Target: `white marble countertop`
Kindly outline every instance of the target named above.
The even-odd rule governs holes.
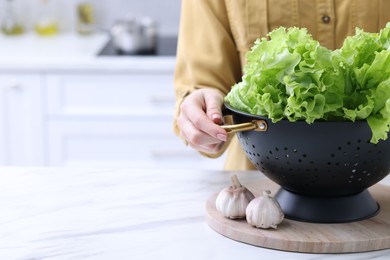
[[[47,259],[129,259],[134,260],[143,259],[219,259],[223,260],[234,259],[374,259],[390,259],[390,250],[384,250],[353,254],[306,254],[280,251],[252,246],[229,239],[212,230],[205,221],[205,203],[211,194],[228,185],[231,173],[237,174],[243,184],[248,181],[263,178],[259,172],[240,172],[206,171],[190,169],[153,169],[127,168],[123,169],[63,168],[12,168],[2,167],[0,173],[0,259],[34,260]],[[383,183],[390,184],[388,177]]]

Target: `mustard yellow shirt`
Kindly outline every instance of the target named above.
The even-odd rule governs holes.
[[[252,46],[256,38],[264,37],[270,31],[281,26],[290,27],[294,26],[307,28],[310,34],[324,46],[333,49],[341,47],[342,43],[346,36],[355,34],[355,28],[359,27],[369,32],[377,32],[390,21],[390,0],[183,0],[182,5],[174,85],[177,98],[174,125],[174,132],[179,135],[179,130],[176,124],[176,119],[179,112],[178,108],[184,98],[194,90],[199,88],[210,87],[216,88],[226,94],[235,83],[241,81],[243,64],[245,64],[245,54]],[[227,158],[224,169],[229,170],[242,170],[255,169],[241,148],[236,138],[232,137],[228,144]],[[211,157],[219,157],[225,150],[224,148],[218,155],[205,155]]]

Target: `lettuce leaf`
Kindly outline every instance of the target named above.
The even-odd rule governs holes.
[[[390,122],[390,23],[378,33],[369,33],[357,28],[354,36],[347,37],[340,49],[333,51],[322,46],[308,33],[307,29],[294,27],[288,29],[281,27],[269,33],[268,38],[257,39],[251,49],[246,55],[247,63],[244,68],[244,74],[241,81],[234,85],[224,100],[232,107],[251,114],[265,116],[276,122],[286,119],[292,122],[299,120],[303,120],[310,124],[318,120],[367,120],[373,134],[371,142],[376,143],[381,139],[386,140],[388,135]]]

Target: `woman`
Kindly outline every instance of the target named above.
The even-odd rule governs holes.
[[[183,0],[177,57],[177,64],[174,84],[177,97],[176,113],[174,123],[174,130],[188,145],[209,157],[218,157],[228,148],[228,153],[225,165],[225,170],[247,170],[255,168],[248,159],[234,136],[229,136],[221,126],[222,120],[221,109],[223,105],[223,99],[233,85],[241,80],[243,66],[245,62],[245,55],[250,49],[256,39],[266,36],[268,32],[281,26],[288,27],[305,27],[320,44],[333,50],[341,46],[346,36],[355,34],[355,28],[359,27],[368,32],[377,32],[390,21],[390,0],[212,0]]]

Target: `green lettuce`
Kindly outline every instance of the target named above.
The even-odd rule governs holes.
[[[333,51],[321,46],[318,41],[314,40],[305,28],[287,28],[281,27],[269,33],[269,38],[257,39],[251,49],[246,55],[247,62],[244,68],[244,74],[241,81],[234,85],[225,100],[231,107],[255,115],[267,116],[275,123],[285,118],[292,122],[299,120],[303,120],[310,124],[318,120],[336,121],[345,120],[366,120],[372,131],[371,142],[376,143],[381,139],[386,140],[388,136],[390,121],[390,23],[378,33],[369,33],[357,28],[355,35],[346,38],[341,48]]]

